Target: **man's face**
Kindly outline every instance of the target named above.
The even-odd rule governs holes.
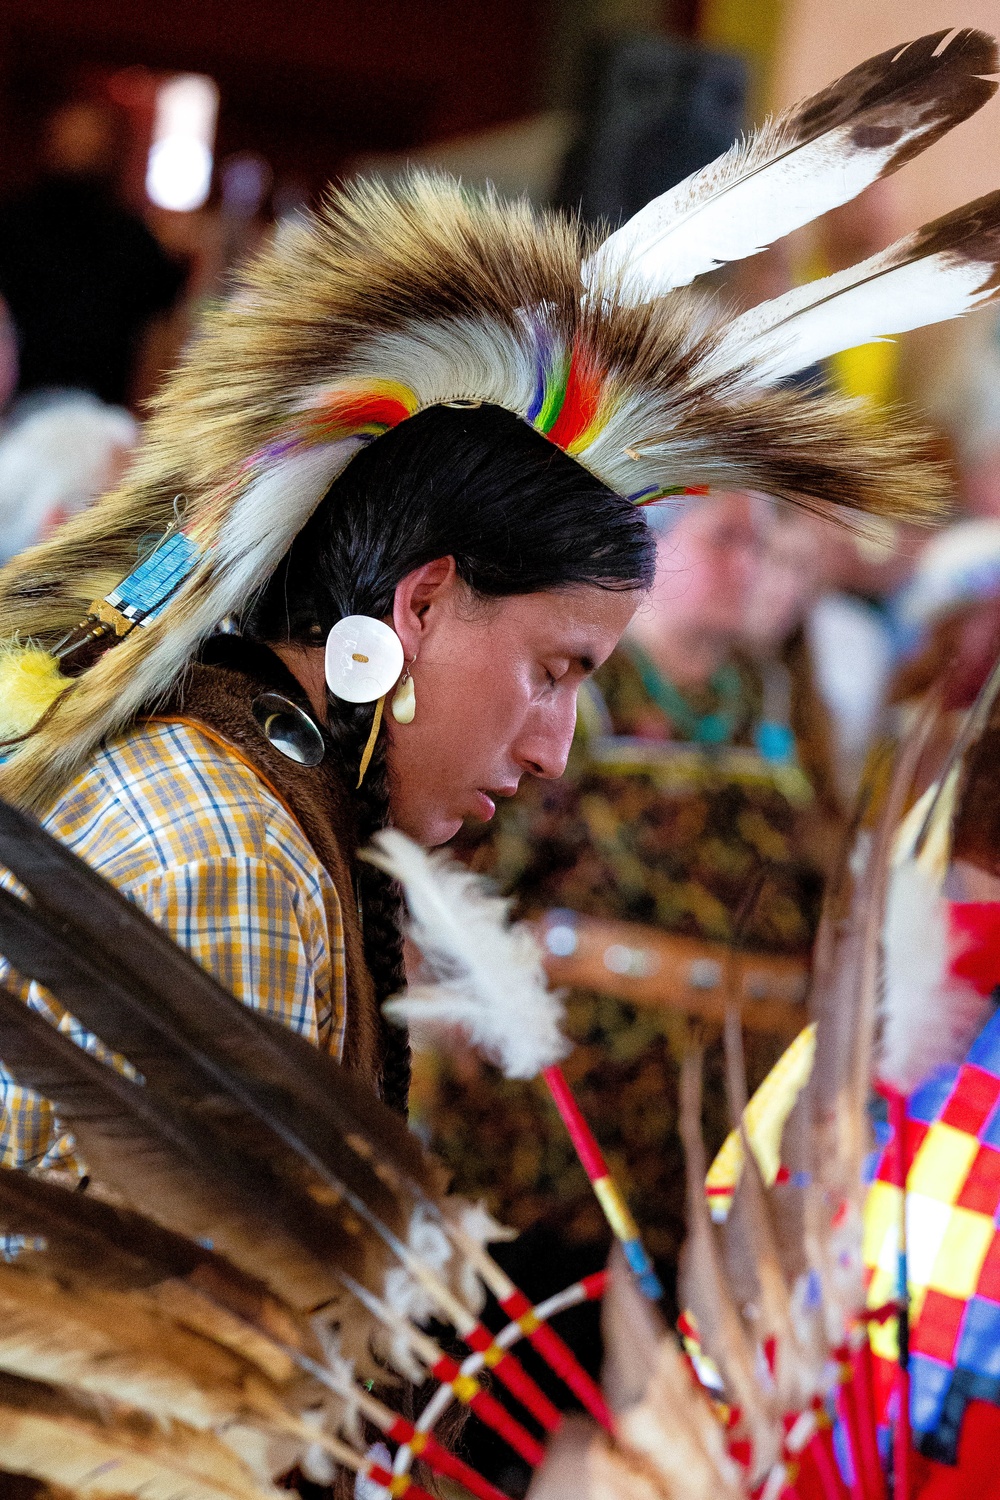
[[[578,689],[585,676],[609,656],[642,597],[635,591],[612,591],[581,585],[482,602],[457,580],[422,611],[416,659],[411,668],[417,701],[413,723],[399,726],[389,715],[389,761],[392,823],[424,844],[437,845],[452,837],[467,817],[486,821],[494,814],[496,797],[513,795],[523,774],[557,778],[565,768],[574,730]]]

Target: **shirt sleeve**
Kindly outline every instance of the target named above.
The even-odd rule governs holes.
[[[338,1053],[337,1039],[329,1036],[335,1008],[330,991],[331,966],[327,926],[321,906],[305,899],[280,869],[265,859],[240,855],[184,864],[122,887],[126,895],[238,999],[307,1037],[313,1044]]]
[[[325,908],[306,894],[273,862],[249,855],[205,859],[160,871],[121,887],[127,896],[242,1002],[276,1019],[337,1057],[342,1041],[344,1014],[339,995],[330,994],[342,971],[341,936],[336,932],[332,956]],[[4,1165],[40,1169],[58,1168],[78,1175],[85,1169],[77,1156],[72,1135],[61,1128],[50,1101],[17,1085],[0,1063],[0,1160]],[[128,1065],[113,1056],[37,984],[19,986],[26,1000],[82,1046],[128,1072]],[[11,1249],[0,1236],[0,1255]]]

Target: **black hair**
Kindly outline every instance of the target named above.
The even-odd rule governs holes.
[[[585,584],[613,590],[639,590],[651,585],[655,564],[654,543],[644,518],[635,508],[516,416],[494,405],[474,407],[440,406],[428,408],[363,449],[329,489],[244,622],[244,632],[269,643],[323,644],[330,628],[345,615],[360,614],[383,618],[391,614],[396,586],[409,572],[440,557],[453,556],[459,578],[480,598],[497,598]],[[404,985],[398,890],[380,871],[362,861],[357,869],[366,955],[379,1003]],[[360,840],[365,842],[389,821],[389,779],[383,735],[357,795]],[[329,727],[347,767],[357,767],[372,724],[372,705],[357,706],[329,698]],[[398,1038],[386,1033],[383,1094],[404,1109],[410,1058]]]

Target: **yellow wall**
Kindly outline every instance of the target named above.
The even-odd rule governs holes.
[[[787,0],[703,0],[699,21],[699,38],[707,44],[736,51],[748,57],[753,70],[753,85],[749,113],[753,120],[759,120],[769,109],[776,49],[782,33]]]

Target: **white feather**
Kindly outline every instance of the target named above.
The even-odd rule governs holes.
[[[959,316],[996,298],[999,289],[987,286],[995,269],[992,261],[964,260],[947,251],[900,263],[902,249],[911,243],[909,239],[852,268],[801,286],[748,312],[730,324],[705,367],[714,376],[745,368],[744,384],[755,386],[774,384],[842,350]]]
[[[618,281],[625,301],[642,302],[658,297],[721,265],[750,256],[835,207],[848,202],[982,104],[994,90],[982,81],[996,63],[991,41],[978,33],[960,32],[947,39],[940,32],[868,61],[811,99],[799,105],[653,201],[607,239],[582,268],[585,286]]]
[[[488,1244],[517,1239],[517,1231],[500,1224],[489,1212],[482,1201],[472,1202],[453,1196],[444,1201],[450,1211],[449,1215],[462,1235],[466,1236],[483,1249]],[[471,1260],[462,1256],[453,1270],[451,1278],[454,1288],[465,1304],[478,1312],[484,1303],[483,1285],[476,1267]]]
[[[749,257],[831,209],[850,200],[881,176],[899,145],[860,151],[851,144],[853,126],[845,125],[808,144],[779,149],[782,134],[773,124],[652,202],[614,233],[584,265],[583,280],[588,289],[598,280],[621,279],[623,301],[637,303],[652,300],[724,264]]]
[[[888,893],[883,933],[884,971],[883,1009],[878,1074],[884,1081],[907,1094],[940,1066],[961,1062],[982,1023],[990,1003],[969,985],[950,974],[951,948],[947,905],[933,876],[914,860],[905,860],[893,870]]]
[[[361,438],[351,437],[294,451],[270,464],[247,485],[224,522],[212,552],[221,606],[218,618],[241,606],[266,581],[321,500],[327,488],[363,444]]]
[[[512,1078],[530,1078],[566,1054],[569,1046],[559,1027],[564,1013],[560,999],[548,989],[539,946],[526,925],[508,923],[509,902],[490,894],[484,882],[442,854],[429,855],[396,830],[386,830],[375,837],[375,851],[367,856],[401,882],[410,916],[408,934],[419,949],[434,981],[410,986],[405,995],[387,1002],[383,1009],[392,1020],[419,1022],[420,1032],[460,1029],[474,1046]]]

